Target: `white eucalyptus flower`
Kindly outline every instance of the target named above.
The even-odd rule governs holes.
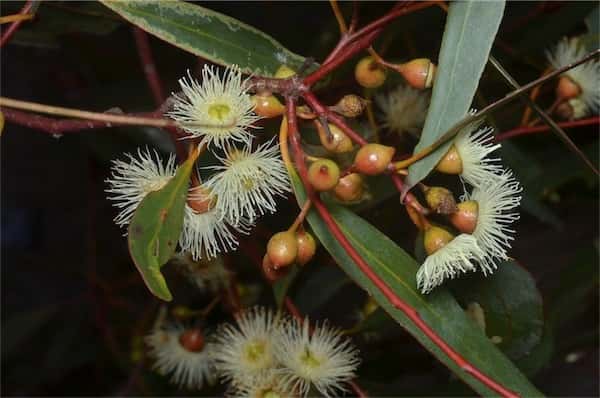
[[[280,325],[280,321],[272,311],[263,307],[254,307],[236,316],[236,326],[228,324],[220,326],[214,337],[214,345],[213,356],[218,371],[222,379],[231,383],[235,389],[239,386],[258,385],[270,378],[276,363],[274,355],[274,347],[276,343],[274,339],[274,329]]]
[[[247,233],[250,225],[245,218],[238,219],[235,226],[231,226],[219,206],[210,206],[205,210],[199,211],[190,206],[190,200],[211,200],[204,195],[205,190],[198,187],[190,189],[185,207],[184,214],[183,227],[179,242],[182,251],[191,253],[193,260],[204,258],[210,259],[216,257],[218,253],[232,251],[237,248],[238,242],[233,231]]]
[[[225,157],[218,157],[222,164],[207,168],[216,171],[204,185],[218,198],[217,206],[222,210],[225,217],[236,226],[245,216],[253,223],[258,216],[269,212],[273,213],[276,209],[275,196],[281,196],[290,191],[290,185],[286,169],[280,157],[278,144],[272,145],[272,141],[263,144],[252,152],[250,141],[243,149],[229,148],[225,151]]]
[[[484,257],[484,253],[478,245],[475,237],[468,234],[460,234],[428,256],[423,263],[416,274],[417,286],[423,294],[429,293],[434,288],[442,284],[445,280],[454,278],[460,274],[476,270],[477,261]]]
[[[345,391],[345,383],[351,380],[356,376],[355,372],[360,362],[358,351],[349,339],[342,334],[340,330],[330,327],[326,322],[321,325],[317,324],[311,332],[309,328],[309,321],[306,317],[302,323],[295,319],[288,322],[285,328],[280,330],[275,353],[279,362],[283,365],[278,371],[282,376],[285,385],[297,391],[306,397],[312,384],[323,396],[336,396],[338,391]]]
[[[591,112],[598,113],[600,106],[600,62],[597,60],[592,60],[564,72],[562,76],[567,76],[577,85],[580,91],[578,98],[585,104],[587,108],[585,112],[579,112],[579,115],[585,115]],[[586,50],[582,44],[579,37],[568,38],[564,37],[557,45],[553,51],[547,51],[546,54],[549,62],[555,69],[559,69],[568,65],[582,58],[586,55]]]
[[[460,157],[462,168],[460,175],[462,179],[471,185],[476,187],[493,178],[502,171],[502,166],[499,162],[500,158],[491,158],[487,156],[493,152],[500,148],[500,144],[493,144],[494,138],[493,129],[488,127],[479,128],[479,123],[474,123],[463,128],[457,135],[454,141],[454,147]]]
[[[273,371],[265,377],[250,384],[240,385],[229,394],[231,397],[250,398],[294,398],[299,397],[298,393],[289,386],[286,386],[282,381],[281,376],[274,371]]]
[[[247,80],[243,80],[241,71],[236,65],[225,70],[221,77],[215,68],[205,65],[202,72],[202,83],[195,80],[188,71],[188,77],[178,80],[183,93],[174,94],[173,110],[165,114],[174,120],[188,133],[193,137],[202,137],[206,144],[221,147],[226,143],[247,141],[251,136],[248,130],[260,117],[253,113],[254,103],[247,92]]]
[[[429,105],[430,97],[429,93],[422,90],[418,90],[410,86],[402,84],[389,93],[377,95],[375,100],[382,112],[382,126],[400,135],[407,132],[415,136],[419,135],[424,123]]]
[[[112,174],[106,181],[110,187],[105,191],[110,194],[108,198],[114,202],[113,205],[121,210],[114,220],[116,224],[123,227],[128,225],[137,207],[144,197],[149,193],[160,189],[166,185],[175,174],[177,169],[175,162],[175,155],[171,154],[165,166],[156,151],[151,152],[147,147],[143,150],[138,148],[137,157],[130,154],[125,154],[130,161],[114,160],[112,167]]]
[[[466,194],[462,199],[475,201],[478,207],[477,222],[472,235],[477,241],[477,245],[481,248],[484,254],[479,260],[480,267],[485,274],[492,273],[497,267],[498,261],[508,260],[507,251],[511,246],[515,231],[509,227],[514,222],[520,218],[519,213],[515,210],[520,204],[522,188],[513,176],[512,171],[507,170],[497,178],[492,179],[475,188],[471,194]]]
[[[201,389],[205,383],[212,385],[216,382],[216,373],[210,352],[211,348],[211,344],[204,344],[203,341],[195,342],[193,347],[185,347],[182,343],[182,337],[189,330],[178,324],[172,323],[152,331],[145,339],[146,343],[150,348],[149,355],[155,359],[154,367],[160,374],[165,375],[171,374],[171,381],[179,386],[186,387],[190,389]]]

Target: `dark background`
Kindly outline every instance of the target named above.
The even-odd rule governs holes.
[[[127,128],[105,129],[55,137],[7,122],[1,138],[2,294],[2,395],[181,395],[139,361],[140,339],[147,331],[158,302],[148,293],[129,258],[125,238],[111,220],[117,214],[103,194],[110,160],[146,142],[168,151],[170,144],[157,129]],[[543,296],[545,319],[554,319],[552,349],[531,376],[535,385],[547,395],[590,396],[598,395],[598,179],[550,133],[514,139],[504,147],[503,158],[514,169],[528,192],[528,183],[540,177],[547,186],[532,198],[517,227],[517,237],[511,254],[533,275]],[[42,2],[35,22],[26,22],[10,44],[1,49],[1,96],[97,111],[118,107],[125,112],[148,111],[155,107],[141,68],[130,26],[99,4],[80,2]],[[544,67],[544,52],[563,35],[584,32],[583,18],[594,8],[595,2],[509,2],[494,53],[521,84],[537,78]],[[393,336],[363,350],[369,352],[367,362],[360,368],[361,383],[372,391],[396,395],[459,395],[472,394],[406,334],[398,329]],[[269,33],[294,52],[322,60],[339,35],[328,3],[215,2],[204,5],[230,15]],[[435,7],[407,17],[392,25],[378,44],[386,48],[390,58],[403,60],[425,56],[436,60],[445,15]],[[407,250],[412,251],[415,233],[394,196],[362,214]],[[176,82],[186,69],[196,70],[201,61],[153,37],[150,42],[167,93],[177,89]],[[362,293],[348,285],[311,315],[348,323]],[[280,215],[265,217],[243,244],[264,247],[270,233],[294,219],[293,200],[281,202]],[[242,282],[258,288],[261,302],[270,300],[259,272],[243,255],[235,254],[228,259]],[[504,95],[508,89],[493,70],[486,70],[477,98],[478,106]],[[598,130],[596,126],[570,130],[572,139],[598,164]],[[494,114],[492,121],[502,132],[518,126],[523,104],[516,102]],[[350,65],[335,75],[331,89],[318,94],[326,99],[355,90]],[[361,23],[383,14],[391,3],[369,3],[361,8]],[[323,249],[304,278],[308,280],[318,267],[334,268]],[[2,16],[21,8],[22,2],[2,2]],[[552,102],[552,87],[543,88],[539,103],[546,107]],[[215,324],[227,316],[220,308],[213,316]],[[176,292],[182,285],[174,274],[169,279]],[[200,392],[211,395],[223,393],[218,388]],[[202,297],[189,302],[205,302],[210,298]],[[388,372],[377,372],[383,362]],[[378,362],[371,369],[368,360]]]

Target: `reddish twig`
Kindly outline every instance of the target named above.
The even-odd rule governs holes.
[[[3,47],[10,39],[24,21],[20,20],[12,23],[5,31],[0,38],[0,47]],[[29,13],[32,8],[34,3],[33,0],[27,0],[25,4],[19,13],[20,15]]]
[[[1,107],[1,110],[7,121],[51,134],[56,135],[79,132],[83,130],[115,127],[123,125],[118,123],[101,121],[72,119],[56,119],[42,116],[27,112]],[[131,114],[131,116],[150,117],[155,117],[157,113],[137,113]]]
[[[165,100],[163,86],[155,65],[147,33],[142,29],[134,25],[132,28],[136,44],[145,76],[157,106],[161,105]]]
[[[360,145],[366,145],[368,142],[361,136],[350,127],[346,124],[343,118],[331,111],[326,107],[322,105],[312,92],[308,91],[303,93],[303,97],[306,102],[313,110],[319,117],[325,117],[334,124],[342,130],[351,140]]]
[[[408,2],[404,1],[395,6],[389,13],[367,25],[358,31],[353,33],[349,32],[342,37],[334,49],[328,56],[322,66],[303,80],[308,87],[312,85],[321,79],[357,53],[371,46],[376,37],[382,32],[384,26],[393,20],[401,16],[423,8],[436,4],[436,1],[431,1],[415,2],[407,6]]]
[[[109,128],[126,125],[130,125],[130,123],[124,123],[95,120],[77,119],[56,119],[42,116],[32,113],[26,112],[4,107],[0,107],[5,119],[10,122],[47,133],[52,135],[59,136],[63,134],[75,133],[87,130],[103,128]],[[187,152],[183,138],[187,135],[177,127],[174,122],[162,127],[169,133],[176,148],[178,159],[185,159]],[[120,116],[128,116],[146,118],[154,118],[158,119],[162,118],[163,114],[170,105],[170,103],[167,99],[159,108],[150,113],[114,114]]]
[[[391,287],[376,274],[352,245],[341,230],[326,207],[310,186],[307,176],[307,170],[304,161],[304,154],[300,142],[295,111],[295,99],[288,97],[286,101],[286,112],[290,137],[296,165],[300,176],[309,198],[325,224],[336,240],[361,271],[375,286],[395,308],[403,312],[412,323],[424,334],[461,369],[503,397],[517,397],[518,395],[504,387],[481,372],[471,364],[450,346],[424,321],[416,310],[395,294]]]
[[[551,129],[547,124],[543,126],[521,126],[511,130],[498,134],[495,138],[496,142],[502,141],[514,137],[547,132]],[[561,128],[567,128],[591,125],[600,125],[600,117],[596,116],[594,117],[566,122],[557,123]]]
[[[291,297],[286,297],[285,300],[285,304],[287,309],[290,314],[300,322],[303,322],[304,318],[296,306],[290,298]]]

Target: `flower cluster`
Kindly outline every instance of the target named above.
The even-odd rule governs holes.
[[[564,112],[566,117],[572,119],[579,119],[584,117],[591,113],[597,114],[600,109],[600,62],[597,60],[591,60],[587,62],[569,70],[561,75],[557,88],[557,94],[558,100],[564,102],[564,106],[556,109],[568,109],[568,111]],[[586,50],[582,42],[581,37],[574,37],[570,38],[564,37],[556,46],[552,51],[548,51],[546,55],[551,66],[557,70],[579,60],[586,55]]]
[[[237,316],[236,325],[224,325],[217,332],[214,339],[213,356],[217,370],[223,380],[228,383],[232,395],[255,397],[280,396],[282,397],[307,396],[311,386],[326,396],[333,396],[338,390],[344,390],[344,384],[355,376],[355,371],[360,362],[357,349],[337,329],[330,327],[327,323],[317,324],[311,331],[308,319],[301,321],[293,320],[261,307],[256,307]]]
[[[521,187],[514,177],[512,171],[504,169],[497,158],[489,156],[501,146],[493,143],[492,129],[484,127],[480,129],[479,122],[466,127],[459,132],[447,154],[441,159],[437,166],[438,171],[451,174],[458,174],[465,185],[465,193],[461,198],[461,203],[455,204],[453,197],[442,199],[451,206],[446,205],[444,209],[449,221],[458,233],[456,237],[443,227],[427,225],[423,239],[428,256],[417,272],[417,285],[423,293],[427,293],[447,280],[466,272],[480,270],[486,275],[492,273],[500,262],[508,259],[507,253],[515,231],[509,226],[520,217],[515,209],[519,206]]]
[[[199,144],[224,153],[215,155],[220,164],[204,167],[204,171],[212,173],[204,184],[198,171],[193,177],[185,206],[183,227],[179,241],[182,252],[191,253],[193,260],[214,258],[220,253],[236,249],[238,242],[235,234],[248,232],[259,216],[276,210],[276,197],[285,195],[290,189],[287,173],[279,154],[279,146],[270,141],[253,148],[250,130],[259,117],[253,113],[254,103],[247,93],[247,81],[243,80],[240,70],[236,66],[226,70],[221,77],[212,67],[204,66],[201,83],[189,76],[180,80],[182,92],[174,95],[173,110],[166,114],[175,120],[190,137],[201,139]],[[128,225],[138,205],[148,193],[163,188],[176,173],[175,156],[171,154],[165,166],[157,154],[147,150],[138,150],[138,157],[128,154],[129,162],[119,160],[114,162],[112,176],[107,180],[109,197],[121,211],[114,220],[117,224],[124,227]]]

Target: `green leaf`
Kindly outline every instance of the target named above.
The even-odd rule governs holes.
[[[542,299],[534,280],[528,272],[513,261],[506,261],[499,264],[497,270],[491,275],[487,277],[480,273],[471,274],[454,281],[451,285],[451,289],[465,309],[471,303],[478,303],[483,311],[485,319],[485,331],[487,336],[495,340],[499,348],[514,361],[524,356],[538,344],[543,332],[544,323]]]
[[[405,251],[366,221],[341,206],[328,204],[329,211],[334,219],[350,242],[378,276],[384,280],[393,291],[409,305],[418,311],[419,316],[449,345],[479,370],[504,386],[524,396],[540,396],[541,394],[514,365],[498,349],[467,316],[447,290],[440,288],[425,297],[417,291],[415,277],[418,265]],[[324,246],[344,271],[360,286],[373,296],[380,306],[423,345],[428,350],[466,383],[483,396],[498,395],[458,366],[436,345],[401,311],[394,307],[366,276],[359,269],[329,230],[314,209],[308,213],[307,218],[314,232]],[[301,205],[307,198],[298,176],[294,170],[288,170],[293,184],[298,201]]]
[[[420,140],[414,150],[416,154],[435,142],[466,115],[470,107],[481,76],[485,66],[504,11],[504,1],[483,2],[479,1],[457,1],[450,5],[439,57],[439,63],[433,88],[431,102]],[[407,188],[410,188],[427,176],[451,145],[450,140],[428,156],[410,166],[407,181]]]
[[[183,164],[179,168],[175,176],[161,189],[147,194],[136,209],[128,230],[128,236],[129,250],[132,258],[146,285],[153,294],[167,302],[173,298],[159,269],[174,255],[183,224],[184,211],[190,176],[196,157],[192,156]]]
[[[300,269],[298,265],[293,265],[291,270],[283,277],[276,281],[273,285],[273,291],[275,298],[277,306],[280,310],[283,306],[285,298],[291,285],[298,274]]]
[[[196,4],[180,1],[155,1],[151,0],[119,1],[101,0],[104,4],[135,25],[164,40],[191,53],[221,65],[237,65],[246,73],[252,73],[260,75],[273,75],[280,65],[285,64],[296,70],[303,63],[304,58],[289,51],[270,36],[240,21]]]

